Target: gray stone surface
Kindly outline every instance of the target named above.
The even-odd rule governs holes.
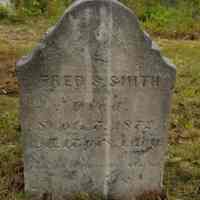
[[[0,0],[0,5],[4,5],[5,6],[10,5],[10,0]]]
[[[127,8],[118,2],[111,0],[80,0],[71,5],[57,25],[48,32],[32,54],[20,60],[17,65],[17,75],[20,83],[21,107],[21,121],[24,139],[25,188],[27,192],[37,196],[50,195],[53,200],[68,198],[75,193],[82,192],[93,194],[98,194],[115,199],[131,200],[144,192],[151,191],[161,192],[164,160],[167,144],[167,120],[169,112],[171,95],[174,86],[176,70],[174,66],[161,56],[158,48],[140,28],[136,16]]]

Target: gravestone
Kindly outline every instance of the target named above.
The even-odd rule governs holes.
[[[57,25],[48,32],[35,50],[28,56],[21,59],[17,65],[17,75],[20,83],[21,109],[21,120],[24,142],[24,159],[25,191],[36,198],[63,199],[68,199],[79,193],[100,195],[106,198],[129,200],[148,192],[161,193],[164,160],[167,144],[167,122],[170,106],[170,101],[174,85],[176,72],[175,67],[162,57],[159,50],[146,33],[140,30],[136,16],[126,7],[116,0],[81,0],[73,3],[67,10]]]

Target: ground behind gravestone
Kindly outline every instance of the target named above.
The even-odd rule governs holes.
[[[200,200],[200,161],[199,157],[200,153],[200,55],[200,41],[180,40],[169,40],[161,38],[155,38],[161,47],[164,54],[173,60],[177,67],[177,83],[174,95],[170,126],[170,142],[165,171],[165,188],[170,200]],[[25,200],[23,193],[23,176],[22,149],[20,143],[20,136],[19,113],[18,109],[19,105],[18,88],[15,76],[15,63],[17,59],[32,49],[41,36],[51,24],[42,17],[40,20],[28,22],[30,24],[0,24],[0,114],[0,200]]]

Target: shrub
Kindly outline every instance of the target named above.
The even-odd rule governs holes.
[[[18,16],[14,9],[11,8],[7,6],[0,5],[0,20],[7,20],[11,22],[17,22],[22,20],[18,17]]]
[[[11,14],[10,8],[6,6],[0,5],[0,19],[4,19],[9,17]]]
[[[21,12],[23,14],[21,15],[34,16],[47,14],[52,16],[57,15],[63,11],[63,7],[66,6],[68,6],[71,1],[69,0],[13,0],[14,2],[15,8]]]

